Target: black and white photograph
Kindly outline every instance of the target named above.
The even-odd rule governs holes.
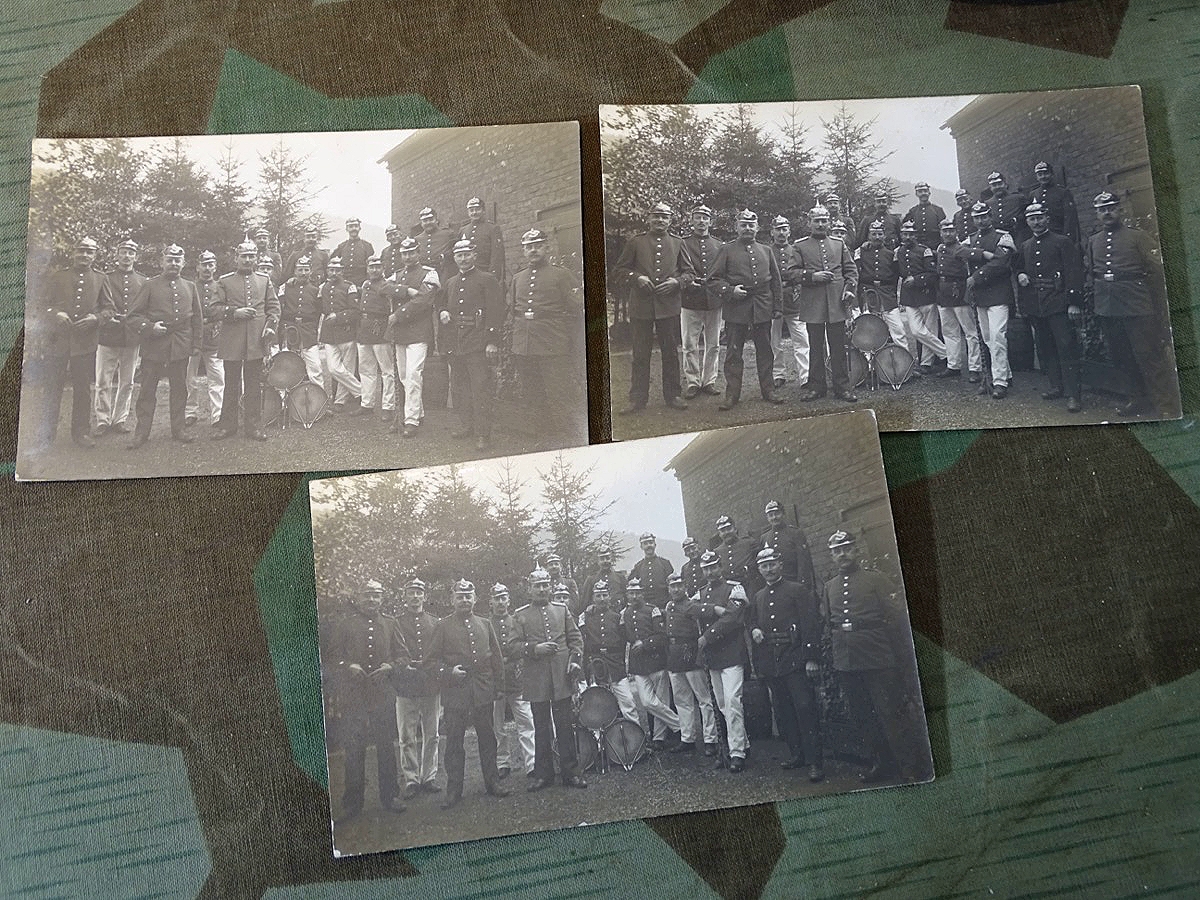
[[[875,410],[881,431],[999,428],[1178,419],[1181,407],[1140,87],[1121,87],[936,97],[662,106],[601,106],[601,125],[612,434],[621,439],[820,414],[866,405]]]
[[[311,481],[310,496],[333,849],[340,856],[926,782],[935,777],[875,417],[863,411],[419,469]]]
[[[416,130],[47,140],[33,141],[20,423],[16,475],[20,480],[59,480],[408,467],[587,444],[579,126],[577,122]]]

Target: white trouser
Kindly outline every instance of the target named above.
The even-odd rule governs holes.
[[[701,715],[704,743],[715,744],[718,738],[718,734],[712,698],[706,673],[701,668],[683,673],[669,673],[676,708],[680,724],[681,740],[685,743],[695,743],[698,737],[696,729],[696,706],[699,705]]]
[[[520,769],[527,773],[533,772],[535,747],[533,718],[530,703],[511,695],[505,694],[495,701],[493,707],[493,727],[497,742],[497,768]],[[505,714],[510,708],[512,712],[512,722],[505,722]],[[519,758],[522,766],[516,765]]]
[[[646,676],[640,675],[631,676],[634,684],[639,705],[648,715],[653,717],[653,739],[658,740],[666,739],[670,731],[678,731],[680,727],[679,719],[675,711],[670,708],[667,690],[669,683],[665,669]],[[647,736],[650,736],[650,722],[647,722]]]
[[[354,398],[360,398],[362,391],[361,383],[354,373],[357,355],[357,346],[354,342],[325,345],[327,366],[335,383],[329,399],[339,403],[345,403],[346,397],[338,398],[334,396],[337,390],[337,386],[341,385]]]
[[[440,695],[419,698],[397,697],[397,721],[400,746],[400,771],[406,785],[431,783],[436,779],[438,764],[438,723],[441,713]]]
[[[139,356],[140,347],[109,347],[102,344],[97,346],[95,378],[94,412],[97,426],[108,426],[127,423],[131,407],[133,379]]]
[[[365,344],[359,343],[358,348],[362,406],[366,408],[375,408],[376,391],[382,378],[382,409],[386,411],[394,411],[396,398],[394,345],[389,343]]]
[[[929,310],[936,318],[936,308],[932,304],[926,307],[901,307],[905,328],[912,337],[938,357],[946,358],[947,354],[945,345],[929,327],[926,316]],[[914,363],[917,362],[917,347],[908,347],[914,358]],[[930,358],[926,352],[924,364],[929,364]]]
[[[730,757],[746,758],[747,743],[742,697],[744,672],[742,664],[723,669],[710,671],[716,703],[725,717]]]
[[[994,386],[1008,386],[1011,376],[1007,356],[1007,329],[1009,317],[1009,307],[1005,304],[977,308],[978,319],[983,338],[991,355],[992,381]]]
[[[220,417],[224,388],[224,365],[222,360],[217,357],[215,352],[202,351],[200,355],[194,355],[189,358],[187,369],[187,399],[185,410],[185,417],[200,418],[202,394],[206,389],[210,414],[210,423],[215,425]]]
[[[428,343],[399,344],[395,346],[396,358],[396,376],[404,390],[404,424],[417,426],[424,416],[423,401],[423,371],[428,349]]]
[[[786,362],[781,350],[783,323],[787,324],[797,369],[799,383],[803,384],[807,381],[809,368],[809,344],[806,324],[800,319],[799,315],[785,315],[781,318],[772,320],[771,327],[771,344],[774,356],[773,378],[786,378]]]
[[[979,372],[981,368],[981,354],[977,330],[977,321],[974,307],[964,305],[952,307],[938,307],[944,342],[946,346],[949,369],[962,371],[965,363],[970,372]]]
[[[305,365],[307,379],[314,384],[324,387],[320,345],[315,344],[310,347],[299,351]]]
[[[641,718],[637,702],[634,695],[632,679],[629,675],[617,681],[612,683],[609,686],[617,700],[620,711],[622,717],[631,721],[640,723]]]
[[[912,341],[905,328],[903,315],[899,308],[879,313],[887,326],[891,340],[908,351],[915,358],[916,347],[914,341]]]
[[[721,308],[710,310],[696,310],[684,308],[680,312],[684,358],[685,386],[698,388],[716,384],[719,366],[719,340],[722,318]]]

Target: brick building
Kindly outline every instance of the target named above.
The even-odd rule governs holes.
[[[581,272],[582,240],[579,135],[577,122],[431,129],[415,132],[381,157],[391,176],[391,220],[406,232],[418,230],[418,210],[432,205],[443,227],[454,229],[466,223],[466,202],[478,196],[484,203],[488,219],[499,225],[504,231],[507,272],[521,268],[520,235],[534,225],[552,234],[552,253],[562,264]]]
[[[1106,189],[1122,197],[1129,222],[1157,234],[1149,161],[1140,90],[1137,86],[1004,94],[978,96],[943,124],[956,141],[960,184],[977,197],[986,193],[988,173],[997,170],[1006,175],[1010,187],[1028,193],[1036,184],[1033,169],[1040,160],[1052,165],[1057,182],[1072,191],[1079,209],[1082,234],[1096,231],[1096,220],[1091,209],[1091,198]]]

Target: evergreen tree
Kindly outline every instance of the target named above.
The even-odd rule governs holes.
[[[602,535],[596,530],[604,515],[612,506],[614,502],[603,503],[591,483],[592,468],[580,469],[572,465],[563,452],[558,452],[548,470],[540,473],[542,481],[541,492],[544,503],[541,519],[541,528],[550,534],[550,548],[562,558],[564,572],[572,576],[593,560],[602,542]]]
[[[825,154],[822,160],[822,168],[830,177],[824,191],[834,190],[841,197],[843,210],[857,220],[874,209],[874,198],[877,193],[884,193],[893,204],[899,195],[889,178],[875,178],[879,169],[896,151],[881,152],[883,142],[873,140],[873,129],[876,119],[861,121],[849,112],[843,102],[832,119],[820,121],[825,130],[824,139]]]
[[[272,246],[282,252],[302,245],[304,232],[307,227],[316,227],[323,237],[327,225],[322,214],[309,212],[309,205],[323,190],[315,187],[307,172],[307,156],[296,156],[281,138],[267,154],[259,154],[261,166],[256,201],[263,211],[261,225],[271,233]]]

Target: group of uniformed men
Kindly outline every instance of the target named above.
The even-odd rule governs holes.
[[[668,233],[674,211],[662,202],[648,212],[648,231],[629,239],[615,267],[616,286],[628,291],[633,358],[629,402],[620,414],[638,414],[648,403],[651,353],[656,339],[661,354],[663,398],[668,407],[683,409],[700,394],[716,395],[720,336],[724,328],[724,397],[717,409],[727,412],[741,401],[744,342],[753,340],[761,397],[772,405],[786,402],[775,391],[786,383],[782,328],[786,323],[804,402],[832,395],[848,403],[857,401],[848,380],[847,329],[858,315],[869,312],[885,320],[892,341],[911,353],[917,374],[982,382],[987,364],[981,346],[990,354],[990,396],[1005,399],[1011,380],[1007,337],[1009,317],[1015,311],[1030,320],[1048,389],[1041,396],[1050,402],[1065,397],[1068,413],[1081,407],[1081,350],[1075,325],[1089,296],[1115,366],[1128,377],[1130,393],[1122,414],[1169,414],[1175,403],[1160,253],[1148,233],[1123,225],[1118,196],[1104,190],[1093,201],[1100,228],[1080,245],[1078,217],[1070,191],[1055,183],[1052,167],[1042,161],[1034,168],[1038,186],[1030,196],[1011,190],[1001,172],[988,175],[989,200],[976,202],[964,188],[957,191],[953,218],[930,201],[931,187],[923,181],[915,186],[917,202],[902,219],[889,211],[889,197],[879,195],[874,212],[857,225],[840,212],[840,198],[831,194],[808,214],[807,235],[792,241],[792,222],[780,215],[771,222],[769,243],[760,243],[758,214],[746,208],[736,216],[736,239],[723,244],[709,234],[714,212],[702,203],[690,211],[691,234],[681,238]],[[677,346],[683,346],[683,385]],[[826,347],[832,385],[826,381]]]
[[[580,590],[554,557],[527,577],[531,602],[510,612],[510,591],[503,583],[492,587],[486,616],[477,614],[474,584],[462,579],[453,586],[453,613],[439,620],[426,609],[426,584],[416,577],[406,583],[403,602],[387,611],[382,584],[373,579],[336,625],[325,659],[327,684],[341,686],[346,764],[341,820],[353,819],[363,811],[365,747],[376,745],[381,807],[402,813],[402,799],[437,791],[438,719],[444,713],[445,810],[460,803],[464,791],[464,730],[475,728],[485,792],[502,798],[510,792],[500,783],[520,766],[528,774],[530,793],[556,784],[585,789],[576,754],[574,700],[590,683],[609,687],[623,717],[640,724],[654,749],[708,756],[735,775],[745,769],[749,746],[742,697],[744,680],[751,671],[766,683],[779,733],[789,749],[782,769],[805,769],[811,782],[823,781],[821,726],[815,690],[823,634],[829,633],[833,667],[872,760],[863,781],[922,780],[932,775],[912,663],[911,634],[902,601],[883,574],[860,567],[855,535],[839,529],[827,543],[838,573],[823,585],[817,583],[805,533],[785,522],[783,506],[774,500],[765,508],[769,528],[756,538],[741,535],[729,515],[717,519],[718,542],[705,552],[691,536],[683,544],[688,558],[679,572],[657,552],[654,534],[639,538],[643,556],[627,574],[613,569],[612,551],[600,550],[597,571]],[[392,739],[398,732],[402,786],[398,782]]]
[[[241,410],[248,439],[267,440],[260,421],[264,366],[275,348],[299,351],[309,380],[323,387],[334,411],[369,413],[379,407],[390,431],[414,437],[424,417],[423,368],[437,328],[438,348],[449,358],[452,395],[460,423],[455,438],[474,438],[478,450],[488,447],[492,431],[490,365],[497,360],[504,325],[511,314],[511,348],[526,400],[544,414],[544,428],[556,434],[569,428],[583,401],[577,367],[583,308],[580,286],[571,271],[549,263],[547,232],[531,227],[520,239],[526,265],[508,280],[502,231],[485,218],[482,200],[473,197],[467,205],[468,223],[456,232],[440,227],[433,208],[420,210],[420,234],[404,237],[394,224],[387,227],[389,243],[379,255],[360,235],[360,219],[346,221],[347,238],[330,254],[317,247],[318,231],[309,228],[302,246],[283,264],[265,229],[237,247],[237,271],[216,277],[217,256],[209,250],[199,254],[195,280],[182,278],[185,251],[174,243],[162,252],[162,274],[148,278],[135,271],[139,245],[128,239],[116,247],[116,270],[106,274],[93,269],[99,246],[89,237],[76,243],[72,268],[50,274],[39,306],[47,337],[43,346],[48,382],[39,445],[49,445],[56,433],[63,389],[69,379],[73,390],[71,437],[78,446],[93,447],[99,435],[134,432],[132,449],[148,442],[160,379],[168,380],[171,432],[175,440],[190,444],[206,391],[215,440],[237,436]],[[130,426],[133,386],[140,361],[141,375],[134,429]],[[404,389],[397,408],[397,379]]]

